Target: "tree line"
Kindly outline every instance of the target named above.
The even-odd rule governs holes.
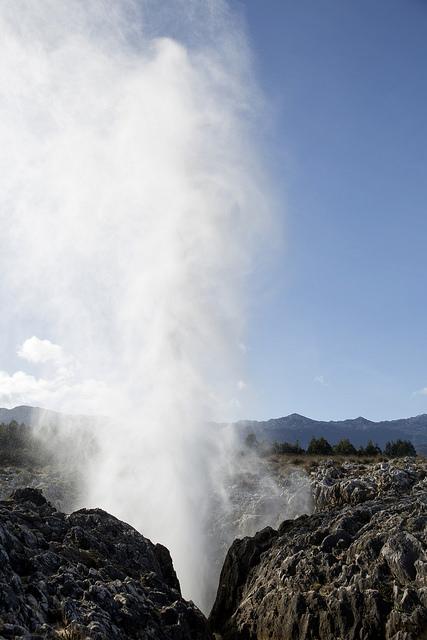
[[[0,464],[6,465],[7,464],[17,465],[26,464],[30,465],[50,462],[50,456],[41,443],[34,435],[32,429],[26,425],[14,420],[8,423],[0,423]]]
[[[245,444],[252,449],[269,449],[266,452],[277,454],[306,455],[321,455],[332,456],[336,455],[345,456],[362,456],[373,457],[383,455],[389,457],[394,457],[417,456],[414,445],[408,440],[399,439],[387,442],[383,450],[375,443],[370,439],[365,446],[355,447],[348,438],[344,438],[334,445],[330,444],[324,437],[312,438],[309,443],[307,449],[301,447],[298,440],[295,444],[287,442],[274,442],[270,445],[266,447],[265,443],[259,443],[254,433],[249,433],[246,437]]]
[[[13,420],[9,423],[0,423],[0,464],[20,464],[33,461],[34,453],[33,440],[30,431],[28,427]]]

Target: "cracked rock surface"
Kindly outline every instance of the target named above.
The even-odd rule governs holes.
[[[323,460],[311,474],[311,482],[315,507],[317,511],[352,504],[356,504],[382,496],[390,495],[391,497],[406,494],[416,483],[419,490],[423,486],[427,491],[427,464],[423,461],[409,458],[382,461],[371,465],[348,461],[338,465],[334,460]]]
[[[117,639],[206,640],[211,637],[204,617],[194,604],[183,599],[168,550],[161,545],[152,543],[130,526],[99,509],[83,509],[67,515],[56,510],[36,488],[17,489],[8,500],[0,501],[0,638],[22,638]]]
[[[254,536],[235,541],[228,552],[222,571],[216,600],[210,618],[212,629],[226,640],[371,640],[421,640],[427,638],[427,491],[425,462],[405,460],[371,465],[324,463],[311,475],[317,513],[284,521],[278,529],[265,528]]]

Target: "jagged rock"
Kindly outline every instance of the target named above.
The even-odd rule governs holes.
[[[317,508],[315,514],[284,521],[277,531],[268,527],[251,538],[235,541],[229,551],[222,570],[217,596],[210,618],[211,628],[226,640],[382,640],[420,640],[427,637],[427,494],[424,463],[406,461],[385,463],[361,470],[358,465],[325,464],[314,473],[313,484]],[[316,494],[316,481],[320,487]]]
[[[350,462],[339,464],[332,460],[322,461],[311,474],[311,481],[315,506],[317,510],[333,508],[348,504],[357,504],[389,493],[394,494],[403,494],[416,484],[424,483],[426,487],[427,469],[425,463],[409,458],[384,461],[374,464],[365,464]]]
[[[0,636],[4,638],[68,638],[117,639],[206,640],[211,637],[204,617],[194,604],[183,599],[168,550],[161,545],[155,545],[131,527],[100,509],[82,510],[66,515],[56,510],[36,488],[17,489],[8,501],[0,501]]]

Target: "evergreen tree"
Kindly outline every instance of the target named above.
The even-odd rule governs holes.
[[[313,437],[311,440],[307,449],[307,453],[310,455],[333,455],[333,451],[332,447],[328,441],[324,437],[316,438]]]
[[[340,440],[337,444],[334,445],[333,450],[336,455],[356,455],[357,452],[355,448],[348,438],[345,438]]]
[[[407,440],[397,439],[399,440],[387,442],[385,447],[384,452],[388,457],[394,457],[417,456],[415,448],[411,442]]]
[[[358,453],[361,455],[370,456],[368,457],[375,456],[383,454],[380,448],[377,444],[374,444],[372,440],[369,440],[366,446],[367,447],[360,447]]]

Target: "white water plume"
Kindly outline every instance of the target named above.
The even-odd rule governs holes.
[[[185,595],[199,601],[206,575],[205,529],[210,491],[219,483],[217,433],[206,422],[229,414],[240,372],[245,286],[256,248],[269,224],[269,205],[255,137],[260,98],[251,79],[250,56],[239,22],[223,2],[167,2],[168,11],[157,12],[160,3],[92,0],[1,0],[0,5],[0,130],[1,300],[14,334],[27,346],[18,353],[31,353],[38,373],[0,374],[1,397],[35,400],[56,409],[113,416],[103,427],[99,455],[90,465],[85,505],[104,507],[170,549]],[[45,355],[47,347],[65,358],[65,364]]]

